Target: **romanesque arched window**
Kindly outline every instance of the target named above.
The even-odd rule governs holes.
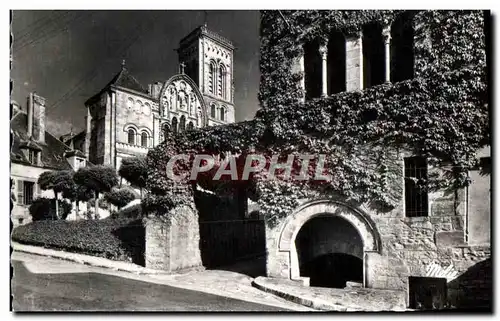
[[[149,136],[147,132],[143,131],[141,135],[141,146],[144,147],[148,147],[148,144]]]
[[[216,65],[214,61],[211,61],[209,67],[208,83],[208,87],[209,93],[215,94],[216,78]]]
[[[221,64],[219,67],[218,72],[218,96],[223,98],[226,99],[226,71],[225,67]]]
[[[382,33],[382,26],[377,23],[371,23],[364,26],[362,32],[363,69],[363,88],[367,88],[384,83],[385,79],[385,50],[384,41]]]
[[[194,129],[194,125],[192,121],[190,121],[187,126],[187,130],[191,130]]]
[[[162,124],[160,136],[161,141],[164,141],[166,136],[167,136],[169,131],[170,131],[170,126],[168,122],[166,122]]]
[[[416,12],[412,11],[405,11],[396,17],[391,26],[390,52],[391,50],[390,59],[391,63],[390,74],[390,79],[393,83],[413,78],[414,56],[414,37],[413,18]]]
[[[222,106],[220,109],[220,120],[225,121],[226,110],[225,106]]]
[[[179,132],[185,131],[186,121],[186,119],[184,115],[182,115],[180,119],[179,126]]]
[[[216,117],[216,108],[215,104],[211,104],[211,110],[210,108],[211,112],[210,113],[211,117],[215,119]]]
[[[177,133],[178,132],[177,123],[178,122],[176,117],[173,117],[171,124],[171,129],[173,133]]]
[[[128,144],[135,145],[136,133],[135,129],[131,128],[129,128],[128,131]]]

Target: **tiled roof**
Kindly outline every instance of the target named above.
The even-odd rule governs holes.
[[[116,74],[113,78],[100,92],[88,99],[86,103],[90,102],[101,95],[104,91],[108,90],[112,85],[117,86],[133,90],[139,92],[143,93],[148,94],[148,92],[139,82],[136,78],[131,75],[127,68],[123,67],[122,68],[119,73]]]
[[[64,155],[65,152],[70,151],[70,148],[47,131],[45,133],[45,144],[41,143],[35,143],[41,150],[41,160],[42,164],[41,167],[55,169],[71,169],[71,167]],[[28,117],[26,113],[20,111],[10,122],[13,135],[13,144],[11,154],[11,161],[14,163],[22,163],[33,166],[29,162],[20,148],[26,144],[32,144],[35,142],[27,137],[27,127]]]

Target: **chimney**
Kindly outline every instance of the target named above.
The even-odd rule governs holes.
[[[27,132],[28,137],[32,137],[33,135],[33,93],[30,93],[27,100],[27,113],[28,117]]]
[[[36,141],[43,143],[45,143],[45,98],[39,96],[34,93],[30,93],[28,100],[28,136],[33,138]]]

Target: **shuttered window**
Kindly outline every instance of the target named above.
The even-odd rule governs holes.
[[[23,187],[24,185],[22,180],[18,180],[16,181],[17,193],[17,204],[22,205],[24,205],[24,196]]]
[[[40,190],[38,186],[38,185],[33,182],[20,180],[17,180],[17,204],[22,205],[30,205],[35,197],[35,193],[39,196]]]

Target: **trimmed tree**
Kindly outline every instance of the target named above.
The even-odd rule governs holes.
[[[119,209],[126,205],[135,199],[136,199],[136,193],[130,189],[125,187],[126,188],[115,189],[105,194],[105,200]]]
[[[145,158],[137,156],[138,157],[123,158],[122,162],[118,172],[120,176],[131,184],[134,188],[139,188],[140,192],[141,200],[143,195],[143,190],[146,186],[147,176],[147,164]]]
[[[40,175],[38,180],[38,184],[42,190],[51,190],[54,192],[56,211],[56,215],[59,219],[58,198],[59,194],[72,187],[74,183],[73,180],[73,172],[69,170],[62,170],[60,171],[55,171],[45,172]]]
[[[95,201],[95,217],[99,218],[98,214],[98,210],[99,194],[109,192],[118,184],[118,177],[116,173],[115,169],[109,166],[101,165],[95,165],[97,166],[85,167],[81,168],[74,174],[73,179],[75,183],[81,186],[85,189],[94,193]]]
[[[68,199],[71,201],[76,202],[76,212],[79,213],[79,203],[82,202],[87,202],[94,197],[94,192],[86,187],[81,185],[76,184],[73,179],[73,184],[62,192],[63,197]]]

